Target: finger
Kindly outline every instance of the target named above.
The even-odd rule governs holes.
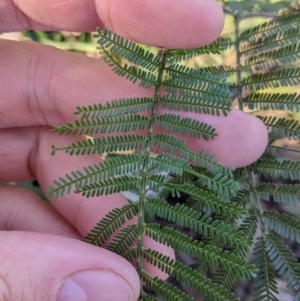
[[[110,212],[116,208],[120,208],[129,203],[122,194],[118,193],[88,199],[78,194],[72,193],[61,198],[51,198],[51,202],[54,206],[69,222],[72,225],[84,236],[91,231],[97,223],[101,220]],[[47,191],[47,188],[52,181],[75,169],[83,170],[83,166],[98,164],[101,160],[99,155],[95,155],[80,157],[68,157],[63,153],[58,153],[54,156],[49,156],[49,151],[51,147],[51,142],[54,138],[58,144],[74,142],[74,137],[66,136],[68,137],[58,136],[54,135],[48,131],[44,131],[43,135],[40,136],[40,142],[35,164],[36,168],[35,172],[40,184],[44,191]],[[148,237],[144,237],[143,241],[143,245],[148,248],[155,250],[173,259],[175,258],[174,250],[171,248],[158,243]],[[154,276],[164,279],[166,278],[166,274],[146,261],[144,265],[148,273]],[[137,218],[135,217],[125,223],[124,227],[137,222]],[[107,246],[107,244],[121,228],[114,232],[103,246]]]
[[[218,162],[224,166],[237,168],[249,165],[258,159],[264,151],[268,140],[267,132],[263,123],[258,119],[248,114],[236,110],[232,110],[227,117],[219,116],[200,115],[192,114],[192,117],[199,119],[212,125],[216,130],[218,136],[208,141],[201,139],[194,139],[183,135],[182,138],[186,139],[188,148],[193,151],[198,152],[203,149],[216,155]],[[36,179],[37,175],[37,155],[41,146],[45,151],[45,156],[41,162],[51,160],[50,151],[51,145],[62,147],[72,143],[84,139],[81,137],[76,137],[68,138],[64,136],[48,135],[49,128],[35,127],[29,127],[25,128],[11,129],[0,130],[0,141],[2,141],[2,145],[0,149],[0,180],[7,181],[18,181]],[[80,162],[82,166],[87,165],[86,157],[77,157],[73,165],[78,169],[76,162]],[[66,173],[65,156],[59,167],[62,173]],[[191,116],[183,112],[182,117]],[[43,146],[43,141],[47,141],[47,146]],[[67,160],[74,161],[72,157]],[[92,159],[96,162],[100,159]],[[42,140],[39,140],[43,137],[47,137]]]
[[[8,144],[7,153],[11,149],[20,149],[20,146],[26,144],[26,137],[30,137],[24,132],[32,130],[38,133],[38,137],[32,139],[35,143],[26,149],[33,149],[32,156],[28,155],[24,157],[31,158],[30,164],[26,159],[27,166],[31,166],[31,172],[28,174],[36,175],[40,183],[44,190],[54,180],[74,170],[83,170],[83,166],[92,165],[98,163],[100,159],[98,155],[93,155],[85,157],[79,156],[67,156],[63,153],[59,152],[54,156],[50,156],[50,152],[52,143],[56,145],[68,145],[78,139],[78,137],[68,136],[57,136],[51,133],[46,129],[42,130],[38,130],[30,128],[21,129],[23,135],[19,135],[19,139],[8,139],[2,138],[3,141],[10,140],[11,144]],[[57,209],[84,237],[94,226],[101,219],[110,211],[114,208],[119,208],[125,205],[127,202],[121,194],[116,194],[107,196],[100,198],[94,198],[86,199],[77,194],[69,194],[60,199],[53,199],[52,202]],[[173,257],[172,250],[156,244],[155,249],[158,249],[161,253],[168,254],[168,256]],[[2,130],[3,136],[10,132],[15,134],[18,129]],[[246,129],[250,124],[245,123]],[[149,245],[154,245],[150,240]],[[16,154],[15,157],[23,157]]]
[[[29,232],[12,232],[0,232],[1,249],[0,254],[1,261],[0,278],[0,292],[1,300],[11,301],[16,300],[25,300],[38,301],[43,300],[56,301],[93,300],[122,301],[132,301],[137,300],[140,287],[140,280],[133,266],[123,258],[104,249],[95,247],[73,239],[54,235]]]
[[[67,54],[61,51],[32,43],[24,43],[18,48],[16,43],[6,42],[0,50],[2,66],[0,70],[0,89],[3,95],[0,101],[2,117],[0,121],[0,128],[7,128],[37,125],[51,125],[69,122],[74,119],[73,112],[76,106],[85,106],[95,103],[101,103],[118,98],[152,96],[153,91],[140,88],[134,85],[123,78],[117,76],[110,71],[106,64],[101,61],[97,61],[75,54]],[[238,167],[247,165],[253,162],[262,154],[267,142],[267,132],[262,122],[242,112],[232,111],[227,118],[222,117],[194,115],[216,127],[218,135],[213,142],[203,143],[202,139],[191,143],[195,150],[200,151],[203,147],[216,154],[221,164]],[[49,75],[45,76],[45,70],[51,70]],[[31,145],[24,145],[24,149],[30,149]],[[44,58],[36,60],[39,56]]]
[[[81,239],[94,227],[97,222],[116,206],[122,206],[126,204],[126,200],[120,195],[119,202],[114,203],[113,198],[104,197],[102,201],[104,206],[95,206],[96,203],[100,203],[98,198],[94,204],[92,204],[89,200],[85,200],[83,204],[76,202],[76,196],[71,196],[69,200],[66,198],[57,200],[56,208],[61,211],[61,214],[55,211],[34,193],[21,187],[4,185],[0,185],[0,193],[1,197],[0,208],[0,230],[16,230],[29,231],[53,234],[72,238]],[[144,245],[174,259],[174,252],[173,250],[158,243],[147,237],[144,237]],[[166,275],[157,268],[146,262],[143,265],[149,274],[165,279]],[[61,216],[63,215],[72,222],[76,221],[76,226],[80,232]],[[124,227],[135,222],[136,218],[125,223]],[[117,232],[102,246],[105,247],[109,243]],[[95,205],[93,208],[88,205]],[[90,209],[82,210],[86,207]],[[70,210],[72,208],[76,209],[74,211]],[[74,219],[76,213],[77,219]],[[71,212],[73,214],[66,214]],[[79,223],[77,221],[83,221]]]
[[[82,237],[74,227],[72,226],[59,214],[36,194],[29,190],[21,187],[4,185],[0,185],[0,193],[1,197],[0,208],[0,230],[10,231],[15,230],[30,231],[53,234],[72,238],[81,239]]]
[[[222,9],[215,0],[176,0],[170,1],[146,0],[142,1],[136,0],[127,1],[117,0],[92,0],[86,1],[82,0],[74,1],[68,0],[63,2],[58,0],[50,1],[29,0],[25,1],[19,0],[7,0],[0,8],[0,32],[7,31],[18,31],[27,28],[39,30],[62,30],[83,32],[88,31],[94,31],[97,26],[106,27],[125,37],[141,43],[169,48],[183,48],[198,47],[211,42],[217,38],[222,31],[224,19]]]
[[[213,116],[206,114],[202,114],[183,112],[179,112],[182,118],[188,117],[212,125],[216,130],[217,136],[207,141],[200,139],[188,137],[184,135],[177,135],[186,141],[189,149],[197,153],[203,149],[215,155],[215,159],[222,165],[226,167],[233,167],[238,168],[247,166],[256,161],[265,151],[268,140],[268,133],[264,124],[256,117],[236,109],[232,109],[227,116]],[[176,111],[166,112],[164,108],[161,112],[162,114],[169,113],[178,114]]]
[[[69,53],[50,47],[31,42],[18,43],[18,42],[0,40],[0,89],[1,93],[0,104],[0,128],[23,127],[37,125],[54,125],[74,119],[73,112],[77,106],[99,103],[104,103],[109,100],[127,97],[144,96],[151,96],[154,92],[139,87],[124,79],[114,74],[104,62],[73,53]]]
[[[57,216],[44,216],[50,212],[46,211],[43,204],[37,204],[36,199],[31,192],[27,192],[21,202],[11,202],[16,197],[20,197],[20,193],[19,189],[14,190],[15,186],[3,190],[3,203],[0,202],[0,212],[2,212],[4,226],[10,225],[10,228],[1,228],[5,230],[13,229],[18,230],[29,230],[37,232],[42,232],[46,229],[46,233],[62,234],[65,233],[70,236],[76,228],[77,236],[83,237],[93,229],[96,224],[105,217],[107,213],[116,208],[120,208],[128,203],[123,194],[117,194],[105,196],[101,198],[95,198],[87,199],[77,194],[73,193],[58,199],[53,198],[51,201],[56,209],[65,220],[59,220],[58,223],[50,225]],[[53,180],[65,175],[73,170],[82,170],[83,166],[98,164],[101,160],[100,156],[96,155],[85,157],[71,157],[66,159],[65,154],[59,153],[54,157],[50,155],[51,145],[54,139],[58,143],[71,143],[75,137],[68,137],[58,136],[50,133],[49,128],[38,131],[37,128],[23,128],[16,130],[8,130],[0,131],[0,135],[5,143],[7,152],[5,156],[6,161],[10,161],[8,156],[12,155],[12,160],[16,167],[15,172],[15,177],[19,177],[21,168],[29,176],[33,178],[38,178],[39,183],[47,195],[47,187],[51,184]],[[144,237],[144,245],[174,259],[174,251],[170,248],[157,243],[148,237]],[[146,262],[145,263],[145,268],[149,274],[165,279],[165,274],[158,269]],[[0,177],[4,175],[6,170],[4,166],[0,164]],[[111,235],[111,236],[103,246],[107,246],[113,237],[120,229]],[[132,224],[136,222],[136,217],[131,220],[126,222],[125,226]],[[44,208],[45,213],[37,213],[41,206]],[[26,147],[29,141],[28,137],[31,137],[32,145]],[[16,150],[19,148],[20,153],[13,153],[10,150]],[[24,153],[24,150],[30,150],[31,154]],[[71,225],[70,228],[65,229],[65,225]],[[20,142],[21,149],[16,141]],[[4,156],[0,152],[0,158]],[[9,133],[13,135],[8,138]],[[38,214],[39,218],[34,217]],[[11,143],[7,143],[8,139]]]

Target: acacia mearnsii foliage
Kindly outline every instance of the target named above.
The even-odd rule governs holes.
[[[54,127],[53,131],[59,134],[88,136],[70,145],[61,147],[53,146],[53,152],[62,151],[70,155],[114,154],[94,165],[87,166],[80,170],[75,170],[54,181],[49,190],[49,197],[60,197],[73,191],[88,198],[128,191],[137,191],[138,200],[111,211],[85,236],[84,241],[99,246],[106,245],[108,249],[135,263],[142,283],[140,300],[147,301],[163,300],[176,301],[196,299],[171,283],[153,277],[144,269],[143,262],[149,262],[176,280],[189,286],[191,292],[198,292],[205,300],[218,301],[237,300],[233,292],[233,284],[254,278],[254,300],[261,301],[278,300],[276,279],[281,277],[290,289],[296,288],[300,281],[300,271],[298,262],[289,247],[288,240],[300,243],[300,223],[290,213],[266,210],[269,201],[296,207],[300,192],[300,162],[287,157],[283,160],[276,153],[285,149],[287,156],[298,151],[276,143],[286,137],[300,139],[300,123],[291,117],[278,117],[277,111],[299,112],[300,108],[300,98],[298,93],[281,92],[280,88],[297,86],[300,81],[299,59],[300,55],[299,34],[300,14],[292,14],[271,20],[243,32],[239,31],[239,20],[235,17],[236,35],[233,40],[224,38],[204,47],[188,50],[154,49],[129,41],[107,30],[98,29],[96,36],[102,58],[111,68],[113,72],[139,86],[152,91],[152,97],[114,99],[104,104],[97,104],[76,108],[75,114],[78,118],[75,122]],[[222,167],[211,154],[204,150],[196,152],[188,148],[185,137],[208,140],[214,139],[218,134],[213,126],[190,117],[181,117],[179,112],[188,112],[226,116],[230,110],[235,96],[240,109],[252,110],[269,130],[269,144],[263,156],[256,162],[245,168],[236,170]],[[198,68],[187,67],[184,62],[198,56],[221,53],[230,48],[236,49],[237,66],[218,66]],[[144,235],[196,259],[198,264],[190,266],[142,245]],[[178,203],[172,205],[163,197],[162,190],[177,198]],[[258,181],[261,175],[268,177],[269,182]],[[300,300],[300,293],[296,291],[294,300]],[[136,217],[135,222],[126,223]],[[152,190],[157,192],[153,197]]]

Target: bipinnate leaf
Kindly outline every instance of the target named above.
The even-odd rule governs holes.
[[[211,300],[220,301],[226,301],[233,300],[233,294],[226,291],[221,285],[217,285],[206,278],[198,271],[179,262],[171,259],[167,256],[163,255],[156,251],[148,249],[146,249],[144,253],[144,257],[146,261],[157,267],[164,272],[170,275],[177,280],[182,282],[190,286],[194,290],[200,293],[205,297]]]
[[[287,288],[293,288],[300,283],[300,267],[299,263],[287,245],[280,240],[276,236],[269,234],[264,238],[267,249],[269,257],[272,261],[277,273],[281,276],[283,280],[287,282]]]
[[[105,117],[105,118],[118,116],[133,113],[138,113],[148,111],[151,107],[153,99],[144,97],[146,98],[133,98],[121,99],[113,100],[104,104],[95,104],[87,106],[77,107],[73,115],[81,115],[81,120],[92,118],[90,119]]]
[[[254,252],[254,264],[259,270],[257,277],[255,278],[254,287],[254,301],[279,301],[276,295],[278,295],[278,291],[276,281],[276,272],[268,255],[267,251],[267,247],[264,241],[263,237],[259,237],[255,243]]]
[[[250,93],[247,97],[243,99],[243,104],[247,105],[250,109],[273,110],[279,110],[283,111],[287,110],[296,112],[300,112],[300,94],[296,93]]]
[[[274,159],[261,159],[249,166],[249,170],[254,172],[255,174],[259,174],[268,175],[276,177],[282,177],[283,179],[300,180],[300,162],[298,161],[285,160],[281,161]]]
[[[136,224],[134,224],[128,226],[124,228],[118,233],[116,234],[106,248],[111,251],[122,256],[122,255],[126,253],[136,240],[137,234],[137,228]]]
[[[207,301],[235,301],[233,287],[236,282],[255,277],[253,301],[278,301],[277,277],[281,277],[287,284],[288,288],[300,288],[300,272],[299,263],[289,247],[280,239],[285,238],[300,243],[300,225],[297,218],[284,212],[266,210],[264,201],[280,203],[282,211],[299,202],[300,160],[287,158],[300,153],[296,146],[282,145],[281,138],[300,140],[300,124],[295,113],[300,111],[300,97],[296,90],[300,82],[300,14],[286,10],[286,15],[269,20],[242,32],[240,26],[242,20],[252,13],[234,13],[235,41],[225,37],[209,45],[194,49],[165,49],[142,45],[126,39],[107,29],[98,29],[95,35],[102,61],[116,74],[147,90],[144,97],[137,96],[77,107],[74,114],[80,119],[54,127],[53,132],[62,135],[88,135],[83,139],[66,146],[52,146],[52,155],[61,150],[70,155],[109,155],[103,162],[86,166],[81,170],[76,169],[55,180],[49,188],[49,197],[59,197],[74,191],[88,198],[114,194],[134,191],[137,195],[137,201],[115,209],[106,214],[85,237],[84,241],[107,249],[123,257],[135,265],[142,284],[139,301],[193,301],[192,292],[200,295]],[[249,166],[236,169],[225,167],[216,160],[217,156],[202,149],[196,151],[189,148],[191,141],[198,139],[204,145],[222,137],[211,124],[202,121],[202,114],[214,115],[214,123],[218,124],[218,116],[227,116],[231,110],[232,103],[241,109],[282,111],[271,114],[257,111],[251,112],[264,123],[269,132],[268,146],[263,156]],[[150,248],[148,238],[194,258],[196,265],[190,266]],[[236,60],[232,65],[206,66],[207,54],[219,54],[226,55],[225,50],[235,46]],[[184,292],[178,287],[151,275],[145,268],[144,262],[150,263],[175,280],[188,286],[188,290]],[[253,254],[253,265],[246,260],[256,237]],[[184,59],[192,59],[200,54],[201,59],[182,64]],[[277,155],[284,150],[287,159]],[[249,136],[249,146],[254,136],[246,131]],[[293,300],[300,301],[300,291]],[[274,183],[264,182],[264,177],[271,181],[275,178]],[[214,55],[213,62],[219,62],[218,58]],[[232,157],[235,149],[232,144]]]
[[[142,279],[146,286],[163,297],[167,301],[194,301],[194,298],[186,294],[171,284],[167,283],[160,279],[156,277],[154,278],[151,276],[145,271],[143,271],[142,275]]]
[[[260,198],[266,201],[270,201],[272,196],[274,201],[280,203],[293,205],[297,206],[297,201],[300,197],[300,186],[296,184],[292,185],[290,185],[292,184],[276,186],[278,185],[271,183],[265,183],[259,185],[255,187],[255,194]]]
[[[97,182],[108,179],[109,177],[113,177],[130,173],[137,170],[141,168],[142,162],[142,158],[139,156],[130,154],[128,155],[123,155],[118,156],[97,164],[84,167],[83,172],[78,170],[65,175],[65,178],[60,177],[59,179],[54,181],[54,186],[49,186],[49,197],[55,196],[56,197],[62,196],[66,193],[71,193],[73,187],[77,190],[88,184],[96,183]]]
[[[102,30],[98,27],[96,36],[94,37],[98,38],[97,43],[106,49],[110,49],[110,52],[114,53],[126,59],[131,62],[151,71],[156,71],[161,67],[161,62],[157,56],[136,43],[132,41],[127,40],[117,35],[106,29]]]

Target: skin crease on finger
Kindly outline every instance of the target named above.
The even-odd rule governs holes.
[[[75,228],[70,225],[62,216],[49,205],[41,199],[37,194],[32,191],[22,187],[7,185],[0,185],[1,196],[0,225],[0,230],[11,231],[20,230],[25,231],[29,231],[53,234],[78,239],[82,239],[82,237]]]
[[[51,201],[56,206],[57,212],[53,208],[44,202],[33,192],[23,188],[4,185],[0,185],[1,196],[0,211],[0,229],[7,231],[16,231],[20,230],[52,234],[81,240],[99,220],[103,218],[108,211],[112,210],[113,207],[122,207],[126,202],[122,195],[103,197],[103,202],[99,202],[99,198],[95,198],[88,200],[84,199],[83,202],[78,202],[81,198],[77,195],[71,195],[63,199],[56,199]],[[144,246],[155,250],[171,258],[174,258],[174,250],[158,243],[147,237],[144,237]],[[167,275],[151,265],[146,261],[143,267],[152,275],[157,276],[163,279],[167,278]],[[124,227],[135,222],[134,220],[129,220]],[[109,240],[102,246],[104,247],[111,241]],[[114,235],[121,230],[120,228]],[[70,220],[69,224],[66,219]],[[62,212],[61,216],[58,212]]]
[[[130,263],[121,257],[105,249],[83,243],[81,241],[65,237],[44,233],[13,231],[0,231],[0,238],[1,247],[0,252],[1,267],[0,272],[0,297],[5,296],[0,301],[23,301],[27,300],[34,301],[42,300],[53,301],[57,300],[57,294],[65,278],[75,273],[82,271],[110,271],[119,276],[128,284],[134,295],[133,300],[137,300],[140,286],[140,282],[137,273]]]
[[[1,220],[0,229],[5,230],[17,230],[41,232],[63,235],[70,237],[81,238],[85,236],[95,225],[100,220],[110,211],[114,208],[119,208],[128,203],[124,197],[120,194],[105,196],[97,198],[86,199],[77,194],[67,194],[62,198],[52,198],[51,202],[60,215],[42,203],[38,203],[34,198],[30,198],[31,192],[24,193],[24,188],[0,187],[1,194],[0,213]],[[64,153],[59,153],[54,157],[49,155],[48,150],[54,137],[59,139],[58,143],[70,143],[73,137],[57,136],[51,133],[48,127],[41,136],[39,140],[41,145],[35,154],[36,160],[35,174],[41,186],[46,193],[47,187],[54,179],[59,177],[67,171],[73,170],[75,165],[79,170],[85,165],[89,165],[98,164],[100,160],[99,156],[95,155],[86,157],[70,157],[67,161]],[[157,243],[148,237],[145,237],[144,244],[174,259],[174,251],[170,248]],[[167,275],[148,263],[145,263],[145,268],[149,274],[165,279]],[[22,131],[22,136],[27,137],[26,130],[32,130],[25,127]],[[128,224],[134,222],[132,219]],[[42,218],[42,225],[39,224]],[[77,229],[77,236],[74,230]]]

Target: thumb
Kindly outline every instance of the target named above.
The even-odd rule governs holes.
[[[0,254],[1,263],[0,276],[0,299],[10,301],[23,300],[38,301],[42,300],[53,301],[95,301],[99,300],[112,301],[132,301],[137,300],[139,291],[140,283],[135,270],[131,264],[119,256],[108,251],[70,238],[66,238],[54,235],[14,231],[16,232],[0,232],[1,247]]]

